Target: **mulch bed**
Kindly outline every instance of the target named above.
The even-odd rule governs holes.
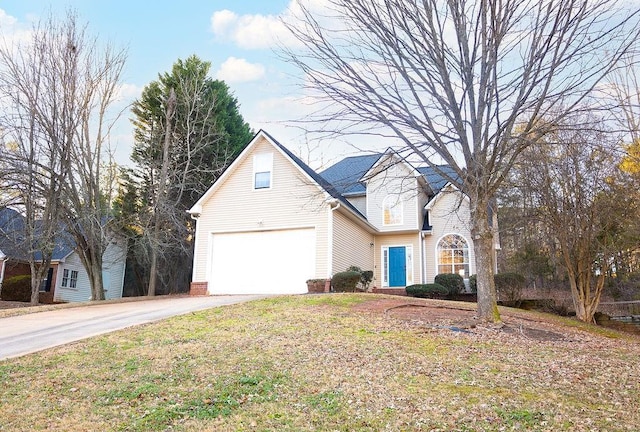
[[[410,298],[403,298],[393,299],[385,298],[383,299],[374,299],[355,306],[354,310],[365,313],[385,315],[392,319],[401,321],[406,325],[413,327],[418,331],[426,332],[435,331],[447,331],[488,336],[501,334],[539,341],[572,341],[575,335],[567,334],[565,330],[560,330],[552,323],[536,320],[528,317],[520,316],[516,313],[501,311],[502,324],[491,324],[483,323],[477,320],[475,309],[471,304],[461,304],[458,308],[453,302],[424,301]]]

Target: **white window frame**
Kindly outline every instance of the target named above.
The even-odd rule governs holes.
[[[389,287],[389,248],[404,247],[405,249],[405,262],[406,272],[405,276],[406,282],[406,286],[413,285],[413,245],[409,244],[404,244],[400,245],[390,245],[382,246],[381,251],[381,259],[382,287]]]
[[[466,246],[466,255],[464,255],[462,266],[466,266],[465,274],[462,274],[463,279],[468,279],[471,274],[473,274],[471,254],[471,244],[467,238],[463,235],[459,233],[451,232],[453,233],[447,233],[440,237],[436,243],[435,252],[435,275],[441,274],[440,271],[440,267],[446,265],[450,265],[452,270],[457,263],[445,264],[441,264],[440,259],[440,245],[443,240],[444,239],[449,236],[456,236],[461,238],[465,242]]]
[[[77,287],[78,275],[78,271],[72,269],[71,274],[69,281],[70,281],[69,286],[70,288],[74,289]]]
[[[273,153],[258,153],[253,156],[253,169],[252,184],[253,190],[270,190],[273,185]],[[268,174],[269,178],[269,182],[268,186],[264,187],[257,187],[257,174]]]
[[[63,273],[61,283],[61,287],[65,287],[64,288],[68,287],[69,283],[69,279],[70,273],[69,269],[63,269]]]
[[[61,287],[65,288],[76,289],[77,285],[78,277],[79,272],[77,270],[63,269],[63,271],[61,283]]]
[[[392,194],[393,195],[388,195],[383,199],[382,206],[382,220],[383,226],[397,226],[403,224],[403,203],[400,195]],[[390,218],[390,220],[388,223],[385,216],[388,210]]]

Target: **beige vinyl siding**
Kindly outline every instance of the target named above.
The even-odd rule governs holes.
[[[357,266],[364,270],[373,270],[374,264],[374,246],[370,246],[374,241],[374,236],[348,218],[337,210],[333,212],[333,248],[332,271],[333,274],[344,271],[351,266]]]
[[[468,200],[465,199],[461,200],[462,194],[456,190],[451,192],[442,192],[433,206],[430,211],[430,218],[433,229],[431,235],[425,236],[426,274],[426,283],[432,283],[437,273],[437,243],[444,235],[451,234],[458,234],[465,238],[469,247],[470,274],[475,274],[475,257],[473,249],[473,243],[470,231],[470,218]]]
[[[417,231],[417,233],[378,235],[375,239],[375,258],[374,281],[373,286],[380,288],[383,286],[382,271],[382,251],[383,247],[404,246],[412,246],[412,280],[407,280],[407,285],[420,283],[421,279],[420,262],[420,235]]]
[[[383,169],[384,161],[377,174],[371,177],[367,183],[367,219],[378,229],[383,232],[414,230],[419,229],[417,197],[418,193],[418,183],[411,170],[403,163],[394,163]],[[383,217],[383,201],[388,196],[397,196],[402,203],[402,224],[392,225],[385,225]]]
[[[366,196],[364,195],[360,195],[362,196],[353,196],[347,197],[347,199],[362,215],[366,217],[367,215],[367,211],[366,206],[367,208]]]
[[[328,206],[325,202],[326,194],[302,174],[298,168],[265,139],[261,137],[254,144],[252,149],[244,154],[244,159],[238,161],[233,172],[220,184],[216,185],[217,189],[202,206],[202,212],[196,227],[195,256],[193,281],[207,281],[210,256],[209,244],[211,233],[239,232],[273,230],[292,228],[316,228],[316,274],[312,277],[325,278],[328,270],[327,254],[328,244]],[[271,188],[254,190],[253,185],[253,155],[260,152],[273,153],[273,164]],[[251,271],[249,262],[247,270]]]

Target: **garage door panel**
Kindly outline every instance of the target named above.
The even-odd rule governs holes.
[[[209,289],[210,294],[291,294],[307,292],[306,281],[315,274],[315,229],[310,229],[287,230],[216,234],[212,234],[212,259],[210,268]]]

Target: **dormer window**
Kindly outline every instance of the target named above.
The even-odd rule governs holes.
[[[272,181],[273,153],[261,153],[254,155],[253,161],[254,183],[254,189],[270,189]]]
[[[399,195],[388,195],[383,201],[383,225],[401,225],[403,222],[403,212],[402,203]]]

